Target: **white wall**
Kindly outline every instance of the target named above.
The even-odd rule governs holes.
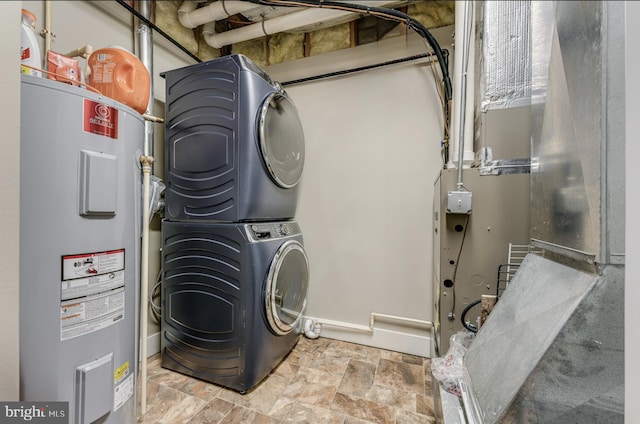
[[[428,321],[432,320],[431,266],[432,250],[432,210],[433,184],[441,167],[442,114],[432,72],[428,64],[423,60],[323,80],[288,86],[287,90],[299,110],[305,132],[306,158],[297,217],[302,227],[311,271],[307,316],[367,327],[372,312]],[[309,74],[355,67],[425,52],[424,45],[400,38],[350,50],[327,54],[267,69],[271,76],[283,82]],[[430,328],[388,321],[377,323],[374,335],[325,325],[321,335],[412,353],[428,355]],[[444,30],[442,45],[449,48],[451,30]]]
[[[0,168],[0,194],[2,198],[0,205],[0,232],[2,236],[0,247],[0,341],[0,400],[7,401],[18,400],[19,366],[19,261],[19,182],[20,163],[19,154],[20,126],[20,99],[19,60],[21,2],[0,2],[0,28],[13,30],[4,30],[0,47],[0,55],[3,59],[0,63],[0,91],[3,99],[0,103],[0,120],[3,129],[0,144],[0,155],[5,163]]]

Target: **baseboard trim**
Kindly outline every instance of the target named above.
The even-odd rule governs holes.
[[[160,352],[161,348],[161,332],[157,332],[152,334],[147,337],[147,357],[152,356]]]
[[[347,328],[343,329],[324,325],[319,336],[334,339],[389,350],[428,358],[432,356],[432,341],[431,337],[424,335],[410,334],[400,331],[375,328],[372,332],[362,332]],[[147,337],[147,357],[151,357],[161,351],[161,332],[157,332]],[[350,324],[344,323],[346,327]]]
[[[405,333],[397,331],[382,329],[374,329],[372,333],[358,332],[348,329],[332,328],[325,326],[319,336],[334,339],[394,351],[428,358],[431,357],[431,337]]]

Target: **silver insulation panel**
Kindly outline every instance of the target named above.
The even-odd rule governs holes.
[[[479,2],[476,19],[477,61],[480,70],[477,79],[479,110],[483,112],[493,109],[500,109],[528,105],[530,101],[531,91],[530,28],[531,2],[527,0],[514,0],[512,1],[489,1]]]
[[[533,45],[533,61],[538,72],[536,76],[536,100],[532,105],[532,161],[531,174],[532,238],[588,253],[595,256],[598,263],[624,263],[624,53],[623,26],[619,24],[624,17],[624,5],[620,2],[560,2],[535,2],[532,6],[543,8],[535,17],[548,16],[552,19],[540,19],[534,22],[533,32],[542,45]]]

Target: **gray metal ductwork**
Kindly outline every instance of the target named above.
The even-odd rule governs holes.
[[[434,392],[443,397],[444,423],[624,423],[624,184],[624,95],[624,70],[625,40],[624,35],[625,7],[623,2],[555,2],[532,2],[532,91],[531,244],[538,253],[529,253],[464,356],[464,377],[458,382],[463,394],[461,400],[441,389]]]
[[[145,66],[149,72],[150,76],[150,92],[149,101],[147,106],[146,115],[153,115],[154,94],[153,63],[153,40],[152,29],[143,22],[140,21],[135,29],[137,38],[137,56]],[[145,119],[145,129],[144,152],[144,156],[153,156],[154,150],[154,122]],[[139,13],[147,19],[151,19],[151,14],[152,0],[142,0],[137,3]]]
[[[530,134],[529,129],[531,118],[530,106],[531,100],[531,0],[497,1],[477,2],[476,13],[476,33],[477,71],[475,78],[476,94],[474,148],[476,160],[480,165],[482,175],[498,175],[502,173],[510,173],[529,172],[530,144]],[[527,140],[524,144],[515,141],[523,137]]]

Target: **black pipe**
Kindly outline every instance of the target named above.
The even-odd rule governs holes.
[[[474,333],[477,333],[478,330],[476,326],[472,324],[467,324],[466,321],[466,315],[469,311],[472,308],[477,305],[481,303],[481,299],[479,299],[475,301],[468,304],[463,310],[460,317],[462,325],[463,325],[465,329]]]
[[[313,81],[359,72],[378,68],[425,58],[429,58],[431,54],[421,54],[407,57],[384,62],[376,64],[359,67],[312,76],[284,82],[280,84],[284,86]]]
[[[203,62],[200,58],[192,53],[183,46],[177,41],[154,24],[148,19],[128,4],[127,4],[125,0],[116,0],[118,4],[122,6],[155,31],[177,47],[182,51],[198,62]]]

